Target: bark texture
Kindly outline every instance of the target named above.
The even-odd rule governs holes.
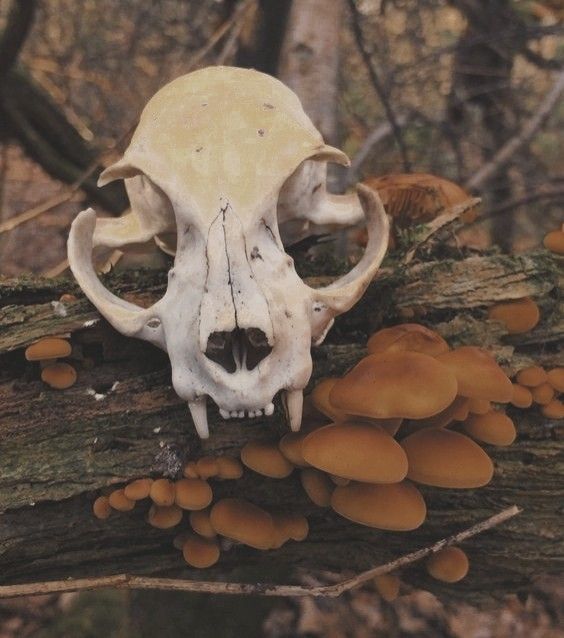
[[[248,470],[240,481],[213,482],[214,498],[238,494],[269,509],[307,514],[311,531],[308,540],[265,553],[238,546],[224,553],[218,566],[204,572],[188,569],[170,543],[175,531],[158,531],[145,524],[146,506],[101,522],[92,517],[91,504],[102,489],[148,474],[176,476],[185,460],[219,452],[235,455],[246,440],[280,435],[288,430],[279,406],[273,419],[224,422],[210,406],[211,438],[203,443],[196,438],[186,406],[172,391],[167,357],[147,344],[119,336],[100,318],[71,280],[18,279],[0,283],[0,585],[123,572],[196,578],[294,583],[295,569],[344,571],[365,569],[436,541],[514,503],[524,509],[523,515],[464,544],[473,565],[469,577],[455,586],[442,586],[426,577],[421,565],[409,570],[403,579],[451,598],[461,597],[474,602],[528,589],[534,575],[562,570],[563,550],[559,507],[564,493],[562,422],[544,420],[537,410],[509,410],[519,429],[519,440],[508,448],[490,448],[497,469],[492,484],[479,490],[422,489],[429,507],[428,521],[413,533],[387,533],[355,525],[308,502],[301,488],[297,471],[285,480],[266,479]],[[453,346],[465,343],[490,347],[510,372],[534,361],[550,366],[563,364],[560,349],[564,332],[562,301],[558,298],[560,267],[545,251],[518,256],[476,255],[462,259],[445,258],[384,269],[354,310],[339,319],[326,344],[313,350],[315,379],[345,372],[362,354],[367,335],[383,324],[398,322],[407,315],[438,330]],[[66,391],[51,390],[41,383],[39,364],[26,362],[22,349],[39,337],[56,334],[70,335],[73,345],[72,360],[79,373],[77,385]],[[487,307],[498,300],[533,296],[541,306],[542,321],[527,335],[507,336],[500,324],[487,321]],[[119,295],[145,305],[159,296],[166,286],[166,272],[133,271],[106,277],[106,284]],[[75,293],[78,301],[63,305],[57,302],[61,293]],[[308,283],[320,283],[327,278],[310,276]],[[317,267],[307,266],[313,276]]]

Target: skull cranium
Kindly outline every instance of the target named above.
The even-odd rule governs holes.
[[[98,219],[91,208],[79,214],[72,225],[67,251],[72,271],[88,298],[118,331],[150,342],[169,352],[174,387],[179,396],[187,400],[199,436],[208,437],[206,399],[210,395],[224,417],[272,415],[274,396],[282,390],[292,430],[300,429],[303,393],[312,371],[310,345],[322,341],[335,316],[349,309],[361,297],[385,255],[388,235],[387,217],[376,193],[361,185],[355,194],[336,196],[325,192],[326,161],[349,162],[343,153],[327,145],[304,112],[297,97],[279,81],[259,72],[229,67],[211,67],[178,78],[161,89],[146,105],[130,145],[122,159],[104,171],[99,184],[124,178],[133,211],[119,219]],[[351,272],[325,288],[312,289],[299,278],[281,240],[279,224],[297,218],[316,223],[352,223],[365,214],[370,238],[364,256]],[[177,233],[176,255],[165,295],[147,310],[112,295],[97,278],[90,257],[95,246],[119,246],[171,232]]]

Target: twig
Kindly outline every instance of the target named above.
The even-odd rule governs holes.
[[[35,0],[13,0],[11,4],[6,24],[0,40],[0,81],[5,77],[15,64],[21,49],[25,41],[33,23],[36,6]]]
[[[390,103],[372,60],[370,53],[366,47],[360,23],[362,17],[359,12],[354,0],[348,0],[348,2],[352,16],[352,24],[354,37],[370,77],[373,86],[385,110],[386,116],[390,123],[394,137],[399,149],[402,159],[403,167],[405,172],[411,172],[411,165],[408,155],[402,132]]]
[[[16,585],[0,586],[0,599],[29,595],[99,589],[109,587],[121,589],[142,589],[197,592],[203,593],[269,596],[293,596],[336,597],[369,581],[377,576],[389,573],[412,564],[448,546],[457,544],[503,523],[519,514],[522,510],[515,505],[462,531],[438,541],[434,544],[403,556],[395,560],[363,572],[355,576],[330,585],[282,585],[263,583],[218,582],[200,581],[140,576],[124,574],[103,577],[41,582]]]
[[[519,133],[506,142],[496,153],[492,159],[485,165],[481,168],[465,183],[464,187],[469,190],[478,189],[502,167],[509,162],[519,148],[528,143],[537,132],[549,116],[557,104],[561,93],[564,89],[564,71],[561,71],[557,76],[555,83],[545,96],[535,114],[528,120]]]
[[[513,209],[520,206],[542,200],[560,200],[564,199],[564,188],[559,188],[542,191],[534,191],[522,197],[510,199],[497,205],[482,213],[473,223],[479,223],[485,220],[504,214]]]
[[[481,198],[471,198],[448,209],[443,213],[425,225],[425,231],[423,235],[419,240],[406,254],[403,259],[404,264],[410,263],[414,257],[417,250],[434,234],[443,227],[453,222],[466,212],[477,206],[481,202]]]

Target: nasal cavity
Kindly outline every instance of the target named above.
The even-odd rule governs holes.
[[[266,334],[259,328],[252,327],[244,329],[238,328],[230,332],[220,331],[211,333],[208,339],[205,355],[211,360],[219,364],[229,373],[233,373],[241,369],[253,370],[260,362],[268,356],[272,349],[268,342]]]

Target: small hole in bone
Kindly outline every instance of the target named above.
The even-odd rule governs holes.
[[[262,129],[258,129],[258,135],[262,137],[263,135],[264,137],[265,131],[265,130],[261,128]]]
[[[197,153],[199,153],[204,149],[202,148],[204,147],[200,146],[195,149]]]
[[[161,320],[155,317],[156,318],[152,318],[147,322],[147,326],[151,328],[156,328],[160,327],[161,323]]]
[[[258,328],[252,327],[245,329],[236,329],[230,332],[220,331],[211,333],[208,339],[205,355],[211,360],[217,363],[229,373],[233,373],[237,370],[245,368],[252,371],[260,362],[268,356],[272,349],[264,332]]]
[[[263,107],[266,109],[267,109],[271,110],[275,108],[272,104],[268,103],[263,103]]]

